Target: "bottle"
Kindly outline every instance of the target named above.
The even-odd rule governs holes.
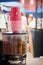
[[[26,33],[26,28],[27,22],[26,15],[23,13],[21,13],[22,21],[22,32],[25,33]]]

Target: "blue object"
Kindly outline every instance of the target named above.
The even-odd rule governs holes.
[[[18,0],[0,0],[0,2],[9,2],[16,1],[20,1]]]
[[[32,14],[36,17],[39,18],[43,18],[43,6],[38,8],[37,9],[37,16],[36,14],[36,10],[34,11],[29,10],[25,9],[21,3],[19,3],[19,1],[19,0],[14,0],[14,1],[14,3],[13,0],[12,0],[12,2],[0,2],[0,5],[2,5],[7,8],[12,7],[18,7],[22,10],[20,11],[26,14]],[[4,9],[3,12],[6,13],[11,12],[8,10]],[[18,2],[15,2],[16,1],[18,1]],[[11,1],[11,0],[10,0],[10,1]]]

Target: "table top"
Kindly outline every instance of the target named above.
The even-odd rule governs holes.
[[[18,35],[27,34],[27,32],[23,33],[17,33],[9,32],[5,32],[1,34],[6,35],[15,35],[13,34]]]

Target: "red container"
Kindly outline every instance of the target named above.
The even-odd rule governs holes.
[[[19,8],[18,7],[14,7],[11,9],[10,16],[10,20],[12,21],[16,21],[21,20],[21,13]]]
[[[21,23],[22,25],[21,17],[21,13],[19,8],[17,7],[13,7],[11,10],[10,14],[10,18],[12,31],[16,33],[20,33],[22,31],[22,27]]]
[[[14,33],[21,33],[22,30],[21,21],[13,21],[15,22],[11,21],[11,28]]]

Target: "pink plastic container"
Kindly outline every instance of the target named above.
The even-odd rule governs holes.
[[[13,7],[11,10],[10,14],[10,18],[11,24],[12,32],[16,33],[20,33],[22,31],[22,27],[21,23],[22,25],[21,17],[21,13],[19,8],[17,7]]]

